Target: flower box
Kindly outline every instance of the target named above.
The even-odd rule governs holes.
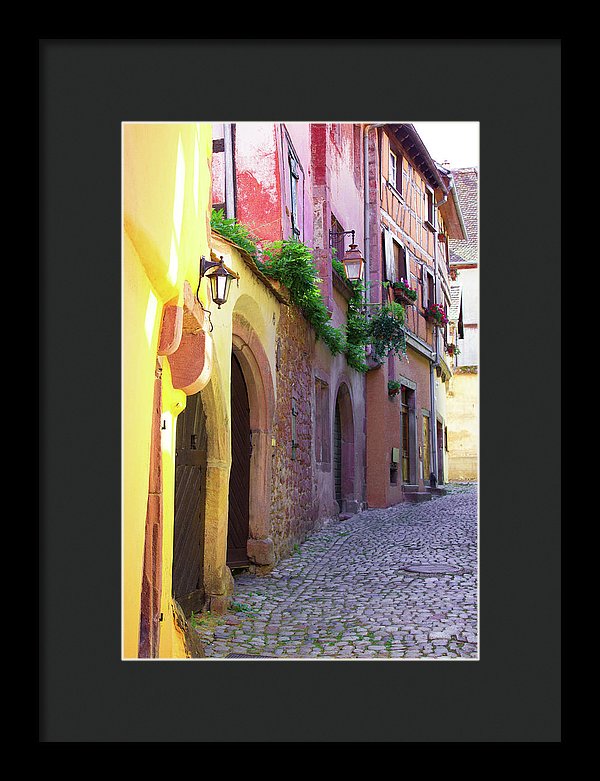
[[[397,380],[388,380],[388,393],[390,397],[393,397],[400,393],[401,389],[401,383]]]
[[[408,305],[414,305],[416,302],[416,296],[412,297],[404,290],[400,288],[392,288],[392,293],[395,301],[401,304]]]
[[[390,287],[395,301],[402,304],[411,305],[415,304],[417,300],[417,291],[411,287],[403,278],[399,281],[391,283]]]
[[[429,322],[433,325],[439,327],[444,327],[448,322],[447,315],[440,305],[436,304],[428,306],[424,313],[427,320]]]

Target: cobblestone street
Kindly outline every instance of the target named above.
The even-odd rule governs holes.
[[[382,510],[370,509],[345,520],[335,521],[309,537],[291,557],[280,562],[267,577],[243,573],[235,578],[235,593],[230,611],[223,617],[199,616],[192,619],[210,658],[258,656],[285,659],[477,659],[477,485],[460,483],[446,486],[448,494],[418,504],[406,503]]]

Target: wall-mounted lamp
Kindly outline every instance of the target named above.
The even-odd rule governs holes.
[[[361,281],[363,274],[364,260],[356,244],[352,243],[344,254],[342,260],[347,276],[350,281]]]
[[[352,282],[360,281],[363,275],[364,259],[354,241],[355,235],[355,230],[350,231],[336,232],[330,231],[330,244],[341,235],[352,234],[352,239],[349,248],[345,250],[341,261],[344,267],[348,280]]]
[[[232,280],[236,279],[239,287],[239,275],[227,267],[224,262],[223,256],[221,256],[219,261],[209,261],[202,255],[200,263],[200,278],[207,276],[210,286],[212,300],[219,308],[227,302]]]

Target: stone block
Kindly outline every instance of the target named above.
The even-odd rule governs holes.
[[[258,565],[270,565],[275,563],[275,556],[273,540],[269,538],[263,539],[249,539],[247,543],[247,553],[250,560]]]
[[[231,597],[227,595],[213,595],[210,599],[210,611],[216,615],[222,615],[226,613],[231,603]]]

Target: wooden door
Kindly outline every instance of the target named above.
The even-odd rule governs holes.
[[[401,390],[401,466],[402,482],[406,484],[410,483],[410,448],[409,425],[409,409],[407,401],[407,392],[404,385]]]
[[[249,562],[247,554],[247,543],[249,535],[249,497],[250,475],[251,440],[249,400],[246,385],[241,367],[235,356],[232,352],[231,365],[231,437],[232,461],[229,484],[229,504],[227,550],[227,564],[230,568],[247,566]]]
[[[422,430],[423,438],[422,446],[423,458],[423,480],[425,484],[430,484],[430,476],[431,472],[430,461],[430,436],[429,417],[424,414],[422,418],[423,422],[423,432]]]
[[[438,484],[443,484],[444,480],[444,458],[443,427],[441,423],[437,420],[437,450]]]
[[[186,409],[178,417],[176,435],[174,545],[173,554],[173,595],[187,617],[202,609],[204,600],[203,571],[204,545],[204,511],[206,480],[206,455],[207,445],[206,420],[199,394],[188,397]]]
[[[341,420],[339,406],[336,401],[334,422],[333,439],[333,456],[334,480],[335,498],[339,505],[341,512],[342,506],[342,463]]]

